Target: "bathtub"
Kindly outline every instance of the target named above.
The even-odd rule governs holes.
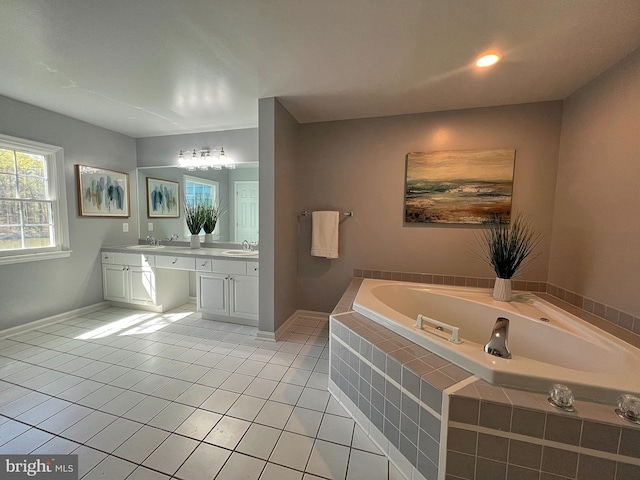
[[[506,303],[493,300],[490,290],[466,287],[456,287],[364,279],[354,301],[353,310],[371,319],[472,373],[477,377],[496,385],[542,392],[546,392],[553,383],[563,383],[571,387],[576,398],[601,402],[614,403],[621,393],[640,393],[640,350],[541,299],[532,293],[516,293],[512,302]],[[505,317],[510,319],[508,344],[512,359],[497,358],[484,352],[483,348],[489,339],[497,317]],[[416,318],[419,314],[459,328],[460,344],[449,341],[451,334],[426,324],[420,329],[416,328]]]

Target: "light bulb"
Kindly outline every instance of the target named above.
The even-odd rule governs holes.
[[[482,68],[487,67],[495,64],[502,59],[501,58],[498,54],[491,53],[493,54],[488,54],[481,57],[476,61],[476,66],[477,66]]]

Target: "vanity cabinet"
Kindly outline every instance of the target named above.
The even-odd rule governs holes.
[[[198,262],[197,283],[197,292],[198,310],[202,313],[204,318],[208,318],[257,326],[258,322],[258,262],[233,261],[213,259],[210,263]]]
[[[155,269],[155,257],[151,255],[139,254],[130,254],[114,252],[102,252],[103,294],[105,300],[130,305],[135,305],[148,310],[161,312],[175,307],[188,301],[188,272],[165,269]]]
[[[161,312],[189,302],[189,278],[195,271],[197,309],[205,319],[209,319],[254,326],[258,326],[258,297],[259,275],[257,258],[252,260],[221,258],[211,255],[198,256],[175,250],[161,254],[133,253],[125,251],[102,251],[103,289],[104,299],[115,303],[153,311]]]

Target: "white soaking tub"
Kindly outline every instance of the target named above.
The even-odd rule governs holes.
[[[456,287],[364,279],[353,304],[354,310],[491,383],[508,387],[544,392],[554,383],[563,383],[572,388],[577,398],[612,403],[622,393],[640,393],[640,350],[605,332],[530,293],[515,293],[512,303],[494,301],[490,290],[466,287]],[[510,319],[508,345],[512,359],[495,357],[484,352],[483,347],[489,340],[497,317]],[[421,330],[415,326],[418,314],[459,328],[460,344],[450,342],[451,335],[447,330],[441,331],[426,323]]]

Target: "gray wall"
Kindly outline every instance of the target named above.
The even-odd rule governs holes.
[[[547,276],[562,108],[561,101],[512,106],[300,125],[297,183],[299,191],[296,203],[299,210],[333,209],[354,211],[354,217],[345,219],[340,226],[339,259],[329,260],[310,256],[310,218],[300,219],[298,246],[298,308],[330,312],[351,279],[354,268],[491,277],[493,272],[469,250],[478,229],[461,226],[403,226],[403,206],[406,153],[448,150],[516,148],[513,208],[533,217],[534,227],[544,236],[540,249],[541,256],[521,278],[534,281],[546,281]]]
[[[136,243],[138,228],[135,172],[136,162],[136,151],[134,139],[55,113],[4,97],[0,97],[0,133],[60,146],[64,149],[66,186],[69,218],[70,245],[73,252],[69,258],[5,265],[0,266],[0,330],[103,301],[101,265],[99,251],[103,245],[118,245]],[[131,218],[123,219],[79,217],[74,164],[80,164],[103,167],[129,173],[131,193]],[[129,225],[129,233],[122,233],[122,225],[126,221]]]
[[[275,233],[275,298],[274,327],[276,331],[298,308],[296,293],[297,271],[297,254],[296,250],[297,236],[297,214],[299,210],[299,203],[297,199],[297,180],[296,171],[298,159],[298,140],[299,124],[287,110],[276,99],[275,106],[275,211],[274,223]]]
[[[217,149],[224,147],[225,153],[235,161],[241,163],[258,161],[258,128],[250,129],[244,129],[187,134],[140,138],[136,139],[137,161],[139,166],[171,166],[177,164],[178,155],[180,150],[188,150],[208,148]]]
[[[298,307],[296,299],[296,243],[297,231],[296,214],[298,207],[296,200],[296,165],[298,158],[297,146],[299,125],[286,109],[274,98],[259,99],[259,114],[260,158],[259,162],[260,184],[259,200],[260,204],[260,309],[259,330],[265,332],[275,332]]]
[[[636,51],[565,100],[554,216],[549,281],[561,287],[636,316],[640,316],[640,212],[640,49]]]
[[[259,176],[260,180],[259,201],[260,208],[259,213],[260,246],[259,265],[260,275],[259,288],[259,332],[274,332],[275,318],[275,205],[275,109],[276,101],[274,97],[259,99]]]

